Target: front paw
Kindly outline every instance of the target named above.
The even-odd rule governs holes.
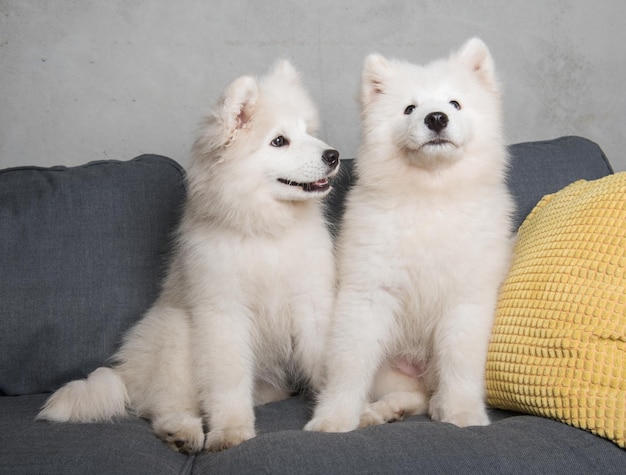
[[[206,438],[205,445],[205,450],[212,452],[218,452],[235,446],[247,440],[254,438],[256,434],[254,430],[246,427],[238,427],[234,428],[217,429],[209,432]]]
[[[461,404],[447,405],[431,401],[429,412],[430,417],[436,421],[447,423],[451,423],[459,427],[482,426],[490,425],[490,421],[483,401],[472,404],[465,403]]]
[[[308,431],[327,432],[339,433],[343,432],[347,432],[357,429],[359,422],[359,418],[347,417],[346,414],[341,414],[333,417],[317,416],[312,419],[305,425],[304,430]]]
[[[404,418],[405,412],[401,407],[394,407],[386,401],[381,400],[367,405],[360,419],[359,428],[363,428],[375,425],[378,425],[402,420]]]
[[[433,420],[453,424],[459,427],[482,426],[490,425],[490,420],[486,413],[482,412],[471,412],[465,411],[443,416],[438,413],[431,416]]]
[[[202,421],[199,417],[186,413],[173,413],[155,418],[152,423],[154,433],[171,448],[176,451],[187,454],[193,454],[201,451],[204,444],[205,436],[202,425]]]

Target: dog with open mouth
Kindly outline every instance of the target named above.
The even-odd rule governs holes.
[[[317,112],[302,85],[298,74],[290,63],[282,60],[262,79],[242,75],[228,87],[203,124],[192,151],[193,156],[188,175],[188,197],[177,235],[176,248],[160,295],[150,310],[126,335],[111,367],[98,368],[85,379],[68,383],[50,397],[38,417],[53,421],[86,422],[111,420],[132,413],[150,420],[155,434],[176,451],[194,453],[203,450],[216,451],[231,447],[255,436],[254,406],[288,397],[294,391],[307,387],[318,389],[322,378],[322,351],[333,302],[335,280],[331,239],[322,214],[321,199],[331,191],[330,178],[338,172],[340,154],[313,135],[317,127]]]

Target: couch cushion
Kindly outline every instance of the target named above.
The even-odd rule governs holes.
[[[524,219],[543,196],[557,191],[577,180],[594,180],[612,173],[612,169],[606,157],[601,149],[596,143],[584,138],[573,136],[568,136],[551,140],[520,143],[509,146],[511,164],[508,176],[508,185],[515,199],[517,208],[514,220],[514,229],[517,229]]]
[[[244,474],[248,473],[297,474],[345,474],[349,473],[370,474],[479,474],[533,474],[620,473],[626,460],[626,453],[613,444],[590,433],[547,419],[495,410],[490,410],[491,426],[459,428],[451,424],[434,422],[426,416],[414,416],[400,422],[369,427],[346,433],[321,433],[307,432],[300,429],[311,415],[307,407],[298,397],[259,407],[256,409],[258,437],[226,451],[198,456],[194,464],[194,473]]]
[[[619,447],[626,448],[626,172],[593,181],[578,181],[555,194],[546,196],[536,207],[520,227],[512,268],[502,287],[488,357],[487,374],[488,400],[491,405],[553,418],[613,440]]]
[[[0,433],[4,435],[0,449],[1,472],[13,474],[51,473],[76,474],[94,473],[223,474],[342,474],[351,473],[392,474],[438,473],[525,474],[622,473],[626,462],[626,452],[607,440],[558,422],[548,419],[496,410],[490,410],[491,426],[462,428],[429,420],[427,416],[414,416],[400,422],[371,427],[341,434],[305,432],[301,429],[310,417],[311,401],[298,396],[255,408],[258,437],[220,453],[204,453],[188,458],[171,450],[153,435],[147,422],[133,417],[113,423],[83,424],[61,424],[34,420],[45,399],[45,394],[0,398]]]
[[[72,168],[59,167],[49,168],[24,167],[0,171],[0,335],[0,392],[5,395],[26,394],[53,390],[69,380],[84,376],[112,355],[124,331],[139,318],[156,297],[160,278],[164,271],[163,253],[167,252],[169,237],[177,222],[185,194],[183,171],[173,160],[158,156],[142,156],[130,161],[103,161]]]
[[[149,422],[135,417],[130,417],[111,423],[90,423],[78,424],[54,423],[34,420],[45,399],[45,395],[38,394],[13,397],[0,397],[0,432],[2,436],[0,447],[0,473],[13,475],[26,474],[96,474],[100,475],[107,474],[174,474],[181,475],[191,473],[193,459],[170,449],[152,433]]]

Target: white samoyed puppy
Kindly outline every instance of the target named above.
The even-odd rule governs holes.
[[[338,171],[339,153],[312,135],[317,127],[317,113],[291,64],[282,60],[264,79],[242,76],[229,86],[206,120],[193,147],[193,156],[188,175],[188,197],[178,233],[177,247],[158,301],[127,334],[111,368],[98,368],[84,380],[70,382],[50,397],[38,417],[54,421],[88,422],[109,420],[131,412],[150,420],[155,434],[178,452],[193,453],[205,449],[213,451],[229,448],[255,436],[254,406],[287,397],[302,385],[320,386],[323,341],[331,315],[335,289],[332,243],[323,218],[320,199],[330,192],[329,178]],[[209,430],[205,440],[203,421]]]
[[[362,75],[362,111],[363,143],[356,163],[358,179],[350,194],[337,245],[338,294],[326,352],[327,382],[318,399],[312,420],[304,427],[309,430],[339,432],[428,412],[433,419],[461,426],[489,424],[485,406],[484,372],[488,345],[499,287],[509,267],[511,250],[511,217],[514,205],[506,186],[507,154],[502,132],[501,100],[491,55],[482,40],[471,39],[448,58],[423,67],[370,54],[366,59]]]

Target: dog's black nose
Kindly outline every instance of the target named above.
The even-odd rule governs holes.
[[[332,149],[328,149],[323,152],[322,157],[323,161],[330,166],[336,166],[339,162],[339,152],[336,150]]]
[[[447,126],[449,120],[447,115],[442,112],[432,112],[425,117],[424,122],[429,129],[437,133],[438,133]]]

